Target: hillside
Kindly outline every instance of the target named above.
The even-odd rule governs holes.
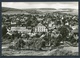
[[[8,14],[8,13],[12,13],[16,12],[14,13],[19,12],[20,15],[20,13],[24,13],[27,12],[25,13],[37,14],[50,13],[55,12],[68,13],[66,14],[78,15],[78,10],[76,9],[64,8],[60,9],[50,8],[39,8],[27,9],[16,9],[12,8],[2,7],[2,12],[6,13],[5,12]]]
[[[38,8],[38,10],[57,10],[54,8]]]
[[[11,11],[22,11],[20,9],[10,8],[6,7],[2,7],[2,12]]]
[[[12,8],[2,7],[2,12],[7,13],[5,14],[12,13],[14,14],[14,12],[17,13],[17,12],[20,13],[25,13],[25,12],[33,14],[38,14],[43,12],[38,11],[35,9],[16,9]]]

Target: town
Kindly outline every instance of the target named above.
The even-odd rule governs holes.
[[[53,12],[52,14],[48,13],[43,15],[44,14],[40,15],[42,14],[15,14],[7,15],[9,14],[5,15],[3,13],[2,17],[3,21],[2,19],[2,29],[3,27],[2,32],[3,32],[2,36],[3,40],[2,38],[2,43],[5,43],[6,42],[10,44],[11,42],[11,45],[9,47],[13,49],[13,48],[18,49],[30,49],[41,50],[45,50],[42,48],[48,47],[52,47],[48,49],[50,50],[53,49],[53,48],[61,45],[62,44],[67,44],[68,42],[72,43],[69,45],[74,46],[78,46],[78,16],[74,15],[67,14],[63,13]]]

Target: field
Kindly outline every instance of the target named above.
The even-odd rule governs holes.
[[[65,56],[77,56],[78,54],[78,47],[64,47],[60,48],[60,47],[52,49],[53,50],[46,50],[48,51],[44,50],[27,50],[29,49],[24,50],[20,50],[8,49],[8,46],[9,44],[5,45],[3,45],[2,48],[2,56],[62,56],[60,55]],[[67,55],[67,53],[68,53],[68,54]]]

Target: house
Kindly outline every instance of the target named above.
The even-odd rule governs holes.
[[[48,27],[49,27],[50,30],[55,28],[57,26],[53,23],[55,22],[51,22]]]
[[[17,23],[15,22],[11,22],[11,26],[17,26]]]
[[[43,18],[37,18],[38,22],[39,21],[43,20]]]
[[[11,24],[10,22],[2,22],[2,25],[8,27],[6,28],[10,28]]]
[[[11,27],[11,31],[14,31],[12,32],[17,31],[23,33],[23,32],[26,33],[30,33],[32,31],[30,29],[26,29],[26,27]]]
[[[78,34],[79,30],[78,29],[74,29],[73,31],[72,29],[72,33],[77,34]]]
[[[69,25],[68,21],[66,24],[65,22],[65,25]]]
[[[79,37],[79,34],[78,36],[79,30],[77,29],[73,30],[72,31],[73,35],[74,33],[74,37],[77,41]]]
[[[54,24],[55,23],[51,21],[49,25],[49,27],[52,27]]]
[[[73,25],[75,26],[71,26],[73,30],[78,29],[78,25]]]
[[[12,25],[17,23],[15,22],[11,22]]]
[[[35,32],[47,32],[48,30],[47,29],[43,24],[39,23],[34,29],[35,29]]]

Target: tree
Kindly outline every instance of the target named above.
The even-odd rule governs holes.
[[[57,25],[61,25],[61,21],[56,21],[55,25],[56,24]]]
[[[67,37],[69,33],[69,32],[68,28],[64,25],[65,26],[61,26],[58,30],[59,30],[62,37],[62,41],[64,42],[64,39],[65,41]]]
[[[7,31],[6,26],[3,26],[2,29],[2,38],[5,34],[6,36]]]
[[[21,21],[17,21],[17,25],[21,25]]]
[[[26,43],[22,40],[24,39],[19,38],[19,39],[16,44],[15,46],[18,50],[19,49],[23,48]]]

